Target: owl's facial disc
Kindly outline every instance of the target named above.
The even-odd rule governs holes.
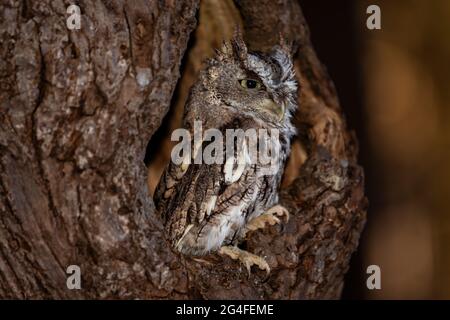
[[[256,107],[264,112],[267,112],[272,115],[276,116],[278,120],[283,120],[285,112],[284,107],[279,105],[272,99],[268,97],[261,97],[257,103],[256,102]],[[255,79],[239,79],[238,81],[242,88],[253,92],[264,91],[264,87],[260,81]]]

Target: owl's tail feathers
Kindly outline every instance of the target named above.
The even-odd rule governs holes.
[[[220,248],[219,252],[221,255],[225,255],[229,256],[232,260],[239,260],[246,268],[250,277],[251,273],[251,266],[256,265],[262,270],[266,270],[268,276],[270,273],[270,268],[268,264],[265,259],[261,257],[244,250],[240,249],[235,246],[224,246]]]

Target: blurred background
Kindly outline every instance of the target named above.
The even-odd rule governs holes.
[[[335,84],[350,127],[356,131],[360,141],[360,162],[365,167],[367,195],[369,199],[368,221],[357,253],[353,258],[344,291],[344,298],[395,299],[450,299],[450,72],[450,0],[419,0],[381,1],[349,0],[345,1],[299,0],[311,31],[312,41],[320,59],[326,66]],[[366,285],[366,267],[374,263],[381,267],[381,290],[367,290]],[[381,30],[367,30],[366,25],[366,7],[376,3],[381,9]]]

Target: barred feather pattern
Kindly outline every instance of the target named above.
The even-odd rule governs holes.
[[[242,38],[236,38],[230,43],[226,43],[200,74],[198,81],[191,90],[185,109],[183,126],[193,134],[193,121],[202,121],[203,131],[212,128],[219,129],[225,138],[225,129],[278,129],[280,152],[276,155],[277,171],[272,175],[262,174],[261,166],[257,163],[246,163],[236,176],[227,162],[219,164],[190,164],[186,167],[170,162],[161,178],[154,197],[155,203],[164,225],[166,235],[171,245],[178,251],[184,254],[197,256],[216,251],[223,245],[236,244],[242,240],[246,224],[252,219],[262,214],[268,209],[278,203],[278,191],[286,161],[290,151],[290,140],[295,131],[291,123],[291,115],[296,109],[297,85],[291,59],[288,53],[276,46],[270,54],[248,52]],[[261,90],[249,90],[240,86],[240,81],[247,78],[255,79],[263,84]],[[281,118],[272,110],[275,106],[284,112]],[[240,157],[237,150],[235,156]]]

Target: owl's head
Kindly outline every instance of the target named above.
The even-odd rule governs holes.
[[[209,62],[209,66],[206,71],[209,90],[213,90],[214,97],[220,100],[221,104],[234,108],[241,112],[249,114],[275,126],[284,127],[290,123],[289,119],[297,107],[297,87],[292,60],[290,54],[287,49],[281,46],[275,46],[270,53],[249,52],[245,44],[240,36],[236,36],[232,41],[224,44],[215,57]]]

